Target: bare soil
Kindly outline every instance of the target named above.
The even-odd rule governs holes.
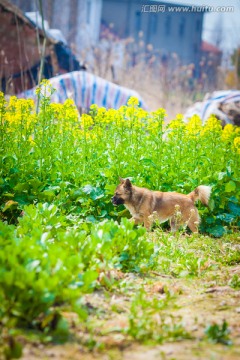
[[[125,335],[121,330],[127,327],[127,317],[129,305],[129,299],[128,294],[123,294],[96,292],[85,297],[85,301],[91,309],[98,309],[98,314],[93,331],[94,337],[100,345],[94,347],[92,351],[87,347],[82,345],[83,339],[88,337],[83,325],[78,322],[76,314],[72,313],[64,313],[70,324],[74,335],[72,341],[62,345],[47,345],[37,342],[26,342],[22,359],[27,360],[45,359],[78,360],[82,359],[91,360],[158,360],[197,360],[201,359],[212,360],[240,360],[240,291],[232,288],[227,284],[228,279],[234,274],[240,275],[240,266],[224,267],[220,270],[209,272],[204,278],[184,279],[175,279],[155,274],[148,275],[147,279],[131,274],[121,276],[135,282],[137,286],[143,285],[146,291],[150,294],[164,296],[164,285],[177,296],[176,306],[171,309],[172,316],[180,316],[185,327],[190,334],[192,338],[187,340],[168,342],[158,345],[142,345]],[[225,319],[228,324],[232,345],[216,344],[209,342],[204,333],[206,326],[214,323],[221,324]],[[121,310],[117,313],[110,310],[113,305]]]

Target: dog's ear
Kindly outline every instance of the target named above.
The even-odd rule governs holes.
[[[119,177],[119,180],[121,184],[125,182],[125,180],[123,178]]]
[[[129,179],[127,178],[125,181],[124,187],[128,189],[131,189],[132,187],[132,185]]]

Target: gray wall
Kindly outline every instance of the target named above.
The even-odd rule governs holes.
[[[77,51],[95,44],[99,40],[102,4],[102,0],[42,0],[44,17],[48,21],[50,28],[60,29],[68,43],[75,45]],[[39,10],[35,0],[9,0],[14,4],[20,8],[23,12],[27,12]]]
[[[161,54],[177,53],[184,64],[194,63],[197,66],[200,59],[201,35],[202,37],[203,12],[190,12],[186,13],[182,12],[142,12],[142,5],[150,4],[159,5],[164,2],[137,0],[103,0],[102,17],[102,23],[107,24],[114,23],[113,30],[121,37],[132,37],[136,40],[139,39],[138,35],[139,31],[143,31],[143,40],[146,44],[152,44],[155,49],[161,50]],[[181,6],[177,4],[169,4],[175,6]]]

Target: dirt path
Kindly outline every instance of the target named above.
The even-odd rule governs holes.
[[[89,308],[95,309],[94,315],[90,316],[90,322],[87,326],[92,329],[92,339],[94,339],[94,350],[90,351],[90,340],[85,325],[78,323],[76,315],[68,313],[64,314],[70,323],[74,337],[71,342],[64,345],[44,345],[37,342],[27,343],[24,349],[23,360],[50,359],[76,360],[81,359],[91,360],[95,359],[108,360],[152,360],[156,359],[187,360],[203,359],[210,360],[235,360],[240,359],[240,291],[228,286],[228,279],[234,274],[240,275],[240,266],[229,266],[216,271],[208,272],[204,278],[190,279],[175,279],[154,275],[143,278],[129,274],[120,279],[127,284],[127,291],[100,292],[85,296],[85,302]],[[166,287],[174,300],[173,304],[165,310],[170,316],[180,319],[184,328],[190,335],[191,339],[166,341],[162,344],[150,343],[141,346],[138,341],[134,341],[125,331],[128,326],[130,299],[136,288],[143,288],[150,297],[158,297],[160,302],[166,294]],[[208,325],[218,324],[220,330],[226,320],[229,332],[228,337],[232,345],[218,343],[214,344],[204,332]],[[82,345],[83,342],[88,343],[88,347]],[[135,287],[132,287],[133,282]]]

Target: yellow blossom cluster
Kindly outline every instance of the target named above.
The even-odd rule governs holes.
[[[50,114],[49,115],[53,117],[52,120],[54,121],[54,125],[57,127],[57,131],[61,134],[71,130],[72,129],[74,130],[75,128],[80,126],[79,119],[79,114],[77,109],[72,99],[68,99],[63,103],[65,104],[53,103],[49,105],[50,110]]]
[[[7,131],[11,133],[16,131],[19,127],[21,127],[23,133],[23,130],[27,131],[30,130],[34,123],[37,121],[34,107],[34,103],[33,100],[18,99],[17,97],[13,96],[11,96],[9,101],[5,109],[4,122],[6,123]]]
[[[172,120],[169,124],[169,128],[171,129],[184,130],[186,127],[186,125],[183,120],[183,115],[181,114],[177,114],[176,117],[176,119]]]
[[[5,107],[6,103],[5,96],[4,98],[4,93],[0,91],[0,107],[1,111],[3,111]]]
[[[162,132],[164,118],[166,113],[165,112],[165,111],[162,112],[163,109],[159,109],[158,111],[150,113],[150,116],[145,116],[146,122],[146,128],[149,134],[152,134],[157,135],[161,130]]]
[[[183,115],[179,114],[167,126],[165,123],[166,111],[161,108],[152,112],[148,112],[138,107],[139,102],[137,98],[133,97],[129,99],[127,106],[121,106],[118,110],[112,109],[106,109],[95,105],[91,105],[89,114],[84,114],[80,116],[73,100],[66,100],[64,104],[50,103],[43,107],[40,106],[39,112],[36,114],[34,102],[30,100],[18,99],[13,95],[7,103],[5,100],[4,95],[0,92],[0,108],[2,123],[5,132],[11,134],[19,134],[33,146],[45,131],[48,133],[48,139],[56,138],[61,133],[61,140],[68,138],[73,138],[77,141],[89,140],[94,142],[105,137],[111,131],[122,139],[126,136],[130,136],[134,135],[134,138],[141,134],[145,134],[155,140],[165,134],[169,135],[164,139],[180,139],[185,142],[192,139],[199,141],[211,140],[212,135],[221,140],[224,144],[238,153],[240,153],[240,128],[229,124],[222,128],[220,121],[215,116],[211,116],[204,125],[198,116],[193,116],[188,123],[184,122]],[[46,80],[45,85],[50,93],[53,91],[50,84]],[[40,93],[42,94],[46,93],[44,89]]]
[[[199,116],[197,115],[193,115],[192,117],[186,125],[186,130],[188,135],[192,136],[196,136],[200,134],[202,129],[202,122]]]
[[[85,129],[89,129],[90,131],[90,128],[93,124],[93,120],[91,116],[87,114],[83,114],[81,117],[81,121],[82,127]]]
[[[235,138],[234,141],[234,147],[237,153],[240,155],[240,136],[239,136]]]
[[[139,100],[135,97],[131,96],[133,97],[130,97],[127,103],[128,106],[134,106],[132,107],[137,106],[139,105]]]
[[[222,131],[222,126],[220,122],[216,117],[215,115],[211,115],[204,125],[201,133],[204,134],[213,133],[213,132],[220,135]]]
[[[51,95],[53,94],[55,90],[52,85],[48,79],[43,79],[40,85],[40,86],[37,87],[35,91],[36,95],[40,98],[43,98],[49,100]]]
[[[240,128],[235,126],[231,124],[227,124],[224,128],[222,132],[222,136],[221,137],[224,142],[230,143],[234,142],[236,137],[240,136]]]

